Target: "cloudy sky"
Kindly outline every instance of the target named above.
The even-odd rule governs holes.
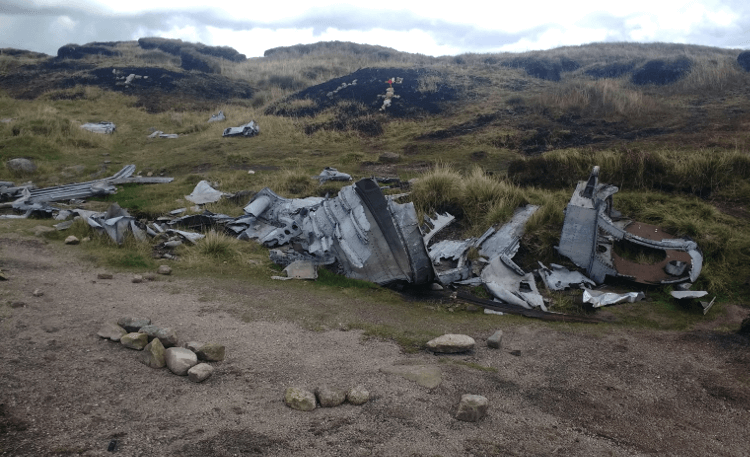
[[[421,1],[404,0],[394,1],[314,0],[254,1],[224,0],[212,3],[202,0],[0,0],[0,46],[31,50],[54,55],[60,46],[70,43],[83,44],[94,41],[124,41],[149,36],[174,38],[211,45],[230,46],[250,57],[262,56],[266,48],[336,40],[387,46],[402,51],[438,56],[471,52],[478,53],[547,49],[560,46],[610,41],[688,43],[750,50],[750,0],[710,0],[686,1],[630,0],[619,2],[604,2],[600,0],[546,1],[502,1],[495,3],[482,0],[445,1],[441,0]]]

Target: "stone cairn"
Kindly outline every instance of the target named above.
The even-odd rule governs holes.
[[[146,318],[123,317],[116,322],[107,322],[102,326],[97,335],[102,338],[121,343],[125,347],[139,351],[139,361],[152,368],[162,368],[166,366],[172,373],[181,376],[187,376],[192,381],[198,383],[208,379],[213,373],[213,367],[208,362],[216,362],[223,361],[225,357],[225,346],[215,343],[186,342],[180,345],[176,332],[168,327],[160,327],[151,324],[151,320]]]

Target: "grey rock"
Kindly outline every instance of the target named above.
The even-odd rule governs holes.
[[[128,333],[125,329],[120,326],[116,324],[111,322],[106,322],[100,329],[97,333],[98,336],[102,338],[109,339],[113,341],[120,341],[121,337]]]
[[[214,370],[212,366],[206,363],[199,363],[188,370],[187,374],[190,381],[198,383],[202,382],[207,379],[212,375]]]
[[[134,275],[134,276],[131,281],[133,283],[142,283],[144,279],[142,275]]]
[[[105,279],[105,280],[109,279],[113,279],[113,274],[109,273],[99,273],[97,276],[98,279]]]
[[[32,294],[35,297],[40,297],[44,295],[44,291],[41,291],[43,290],[37,288],[37,289],[34,290]]]
[[[290,387],[286,389],[284,399],[286,405],[293,409],[304,411],[311,411],[315,409],[316,405],[316,397],[312,392],[298,387]]]
[[[152,273],[145,273],[142,278],[148,281],[153,281],[157,279],[157,278],[156,274]]]
[[[167,367],[175,374],[181,376],[187,375],[189,369],[195,366],[198,362],[197,357],[194,352],[190,351],[189,349],[177,347],[171,347],[165,350],[165,359]]]
[[[475,340],[467,335],[457,334],[445,334],[428,342],[426,346],[430,350],[437,353],[456,353],[465,352],[471,350],[475,347]]]
[[[118,325],[123,328],[129,332],[137,332],[141,328],[150,324],[151,320],[147,318],[129,317],[121,317],[117,322]]]
[[[368,391],[362,386],[358,385],[349,390],[346,396],[347,401],[351,404],[356,405],[361,405],[369,401],[370,395]]]
[[[65,244],[68,245],[76,245],[80,243],[80,240],[76,237],[72,235],[69,235],[64,241]]]
[[[206,361],[214,362],[223,361],[225,357],[225,346],[215,343],[209,343],[201,346],[196,353],[199,359],[199,360]]]
[[[401,157],[399,154],[391,152],[385,152],[379,156],[379,161],[383,163],[394,163],[400,161]]]
[[[13,308],[21,308],[26,306],[26,303],[22,301],[14,301],[10,302],[10,307]]]
[[[494,334],[487,339],[487,346],[491,348],[498,349],[500,349],[502,345],[502,338],[503,334],[502,330],[497,330]]]
[[[17,158],[7,161],[7,168],[12,171],[16,172],[27,173],[31,173],[35,172],[37,168],[34,162],[28,159],[22,158]]]
[[[156,338],[160,339],[165,348],[178,346],[179,343],[177,334],[172,328],[166,327],[164,328],[153,325],[145,325],[138,330],[138,331],[147,335],[149,340]]]
[[[464,394],[461,398],[455,418],[459,420],[471,422],[477,422],[486,416],[488,407],[488,399],[480,395]]]
[[[439,291],[444,290],[443,286],[437,283],[431,283],[430,286],[430,290],[435,291]]]
[[[192,351],[197,353],[199,351],[200,347],[204,345],[204,343],[200,342],[193,341],[189,341],[182,344],[182,347],[186,348]]]
[[[332,388],[327,386],[324,386],[317,389],[315,393],[319,403],[323,407],[333,407],[341,405],[346,399],[347,392],[345,390]]]
[[[166,365],[165,356],[166,351],[160,340],[158,338],[154,338],[151,342],[146,345],[140,356],[141,362],[150,367],[155,368],[162,368]]]
[[[132,349],[139,350],[143,350],[148,343],[148,339],[145,334],[136,332],[132,332],[122,336],[120,340],[121,344],[126,347]]]
[[[172,272],[172,268],[167,265],[160,265],[158,268],[157,273],[163,275],[170,275]]]

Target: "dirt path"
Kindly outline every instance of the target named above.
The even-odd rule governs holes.
[[[534,323],[505,328],[504,349],[490,351],[484,341],[490,335],[472,335],[479,343],[474,354],[439,358],[429,353],[403,354],[395,343],[362,338],[359,331],[310,332],[286,322],[244,322],[236,317],[242,309],[273,298],[260,295],[238,302],[204,296],[205,283],[175,278],[133,285],[128,274],[116,274],[112,280],[97,280],[98,272],[65,249],[53,249],[38,239],[1,235],[0,240],[0,267],[10,280],[0,282],[0,456],[83,455],[171,456],[300,455],[310,456],[661,455],[729,456],[748,455],[750,436],[750,356],[747,338],[700,331],[687,333],[627,330],[603,325],[599,334],[574,334]],[[136,352],[95,336],[102,322],[129,315],[150,317],[155,324],[174,327],[185,340],[215,341],[227,346],[227,360],[216,364],[213,377],[201,384],[140,364]],[[300,413],[283,405],[284,388],[297,385],[312,389],[323,384],[344,387],[362,384],[371,392],[372,400],[363,406],[348,405]],[[442,371],[443,382],[432,390],[381,369],[407,363],[435,365]],[[490,400],[489,416],[479,423],[459,422],[452,417],[463,393],[483,394]],[[306,307],[306,296],[301,292],[289,297]],[[106,451],[112,439],[119,443],[115,455]],[[11,308],[13,301],[24,301],[25,307]],[[40,298],[31,294],[37,287],[45,292]]]

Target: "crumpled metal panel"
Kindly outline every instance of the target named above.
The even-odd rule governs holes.
[[[322,184],[328,181],[352,181],[352,176],[346,173],[340,172],[335,168],[329,167],[325,167],[323,171],[317,176],[313,176],[313,179],[317,179],[321,185]]]
[[[564,290],[571,287],[584,288],[589,288],[594,287],[596,283],[579,272],[575,271],[571,271],[561,265],[551,263],[548,269],[542,262],[538,262],[540,266],[539,272],[542,279],[546,286],[549,290],[558,291]]]
[[[248,227],[239,237],[245,239],[255,239],[269,247],[289,245],[294,247],[295,255],[287,249],[280,249],[274,255],[283,261],[292,260],[308,260],[318,264],[329,264],[334,257],[341,271],[348,277],[384,284],[400,280],[418,284],[429,282],[435,277],[417,222],[413,204],[398,204],[385,198],[374,180],[363,179],[351,186],[344,186],[337,197],[331,198],[286,199],[275,194],[267,188],[260,191],[244,209],[248,215],[244,220]],[[233,225],[239,225],[239,221],[235,219]]]
[[[107,134],[112,134],[116,130],[116,126],[114,123],[106,121],[102,121],[97,123],[86,123],[81,125],[80,128],[94,133]]]
[[[599,167],[594,167],[588,180],[579,182],[565,210],[565,218],[559,245],[556,248],[560,254],[569,258],[578,266],[585,269],[588,276],[598,284],[602,284],[607,276],[616,276],[647,284],[669,284],[697,280],[702,267],[702,255],[696,243],[688,238],[671,238],[657,227],[646,224],[619,219],[619,213],[612,208],[612,196],[618,191],[618,187],[598,183]],[[648,248],[665,251],[665,259],[661,262],[649,265],[639,265],[622,258],[614,252],[615,243],[623,241]],[[683,276],[684,269],[673,268],[680,262],[691,265],[687,276]]]
[[[185,196],[186,199],[196,204],[212,203],[220,200],[224,195],[224,193],[215,189],[205,180],[201,180],[195,187],[193,191],[190,195]]]
[[[622,294],[601,292],[602,291],[596,291],[585,289],[583,295],[583,303],[591,303],[593,307],[598,307],[625,302],[633,303],[645,299],[645,294],[642,292],[631,292]]]
[[[237,127],[231,127],[224,130],[222,136],[226,137],[241,136],[250,137],[258,135],[260,133],[260,129],[258,125],[253,120],[248,123]]]

